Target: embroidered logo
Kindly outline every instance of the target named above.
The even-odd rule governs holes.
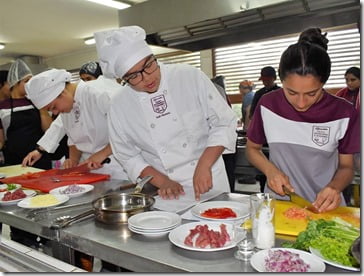
[[[74,106],[74,111],[75,123],[78,123],[79,122],[80,114],[81,116],[80,111],[80,107],[78,103],[75,103]]]
[[[312,141],[319,146],[323,146],[329,142],[330,134],[330,127],[324,126],[313,126],[312,133]]]
[[[167,104],[164,95],[159,95],[157,96],[152,98],[151,101],[153,108],[154,112],[159,113],[164,113],[167,108]]]

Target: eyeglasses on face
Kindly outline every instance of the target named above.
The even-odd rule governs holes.
[[[123,80],[131,85],[136,85],[140,83],[143,79],[144,78],[143,73],[145,73],[149,75],[156,71],[159,66],[158,67],[157,59],[153,56],[151,56],[142,69],[142,70],[135,72],[129,74],[123,77]]]

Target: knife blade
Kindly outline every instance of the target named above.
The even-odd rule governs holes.
[[[79,173],[86,173],[90,171],[90,168],[88,167],[88,163],[85,164],[71,168],[67,169],[62,169],[58,170],[56,174],[58,175],[60,174],[64,175],[62,174]],[[105,158],[101,163],[101,164],[110,163],[111,159],[109,158]]]
[[[313,206],[311,202],[310,202],[304,198],[295,193],[290,191],[284,186],[283,185],[283,189],[286,194],[290,196],[290,200],[297,205],[314,213],[319,213],[317,209]]]

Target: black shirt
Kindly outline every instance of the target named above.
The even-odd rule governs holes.
[[[269,88],[265,87],[264,87],[260,89],[256,92],[252,101],[250,112],[249,116],[251,120],[258,102],[261,97],[265,94],[269,92],[281,88],[276,84],[274,84],[274,86]]]

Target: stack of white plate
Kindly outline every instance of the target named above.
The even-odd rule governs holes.
[[[171,212],[161,211],[149,211],[134,215],[128,219],[128,227],[132,232],[140,234],[147,236],[160,236],[168,233],[175,228],[181,224],[181,219],[180,215]]]

